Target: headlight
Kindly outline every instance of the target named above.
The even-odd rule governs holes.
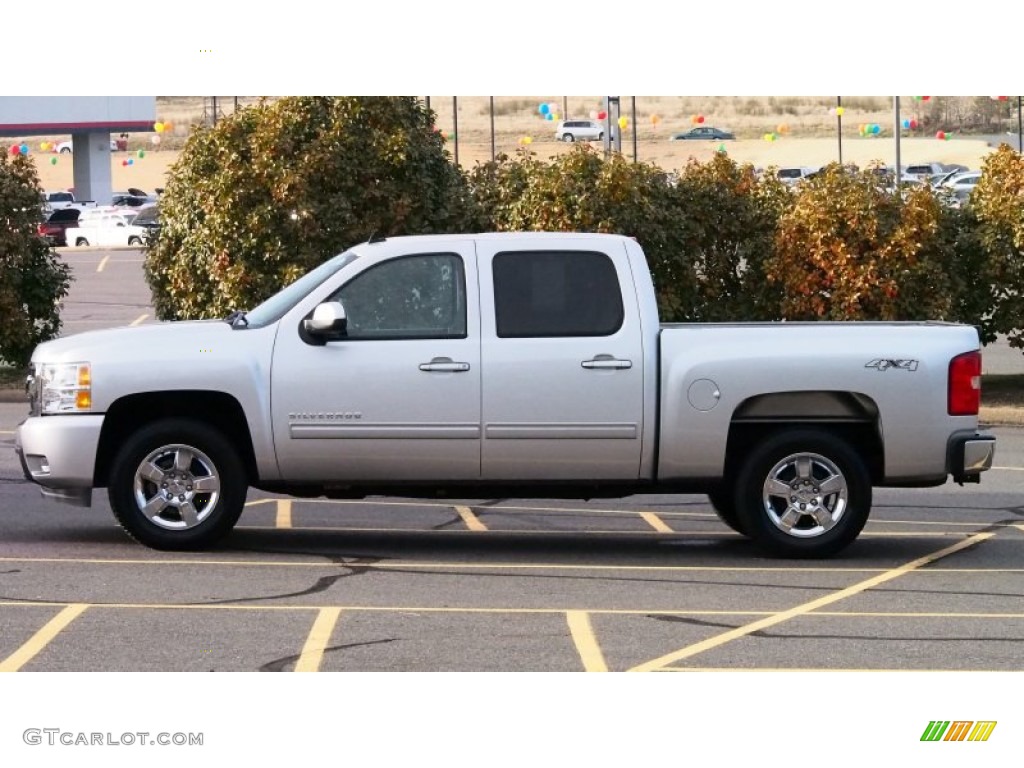
[[[51,364],[36,363],[33,387],[39,399],[41,414],[61,413],[78,413],[91,411],[91,365],[85,362]]]

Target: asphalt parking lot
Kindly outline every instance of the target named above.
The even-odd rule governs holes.
[[[27,410],[21,403],[0,403],[0,671],[164,671],[517,670],[548,671],[841,670],[1019,670],[1024,627],[1024,493],[1024,430],[998,427],[997,466],[976,486],[913,490],[877,489],[874,513],[862,537],[839,557],[825,561],[769,560],[718,521],[704,496],[653,496],[586,502],[501,499],[332,501],[287,499],[251,491],[241,523],[220,549],[201,553],[161,553],[134,544],[116,526],[102,491],[94,492],[94,507],[84,510],[47,501],[22,476],[13,452],[13,431]],[[153,320],[147,301],[139,300],[141,255],[125,251],[79,253],[77,293],[66,302],[66,332]]]

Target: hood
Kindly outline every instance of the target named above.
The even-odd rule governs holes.
[[[127,326],[79,333],[45,342],[37,346],[32,357],[32,362],[94,362],[107,359],[118,359],[126,356],[143,359],[160,357],[160,350],[168,351],[185,346],[203,345],[214,339],[224,340],[226,334],[245,332],[233,330],[224,320],[200,320],[167,322],[131,327]]]

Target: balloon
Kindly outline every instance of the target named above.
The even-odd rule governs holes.
[[[764,140],[770,142],[774,140],[774,134],[770,133],[765,133],[763,137]]]
[[[560,114],[556,112],[555,114],[554,112],[553,120],[558,121],[560,120]]]
[[[659,122],[661,118],[656,114],[652,114],[650,117],[651,124],[656,126]]]
[[[128,160],[126,159],[124,160],[122,160],[122,166],[124,167],[128,166]]]
[[[720,143],[717,148],[717,152],[722,154],[726,154],[727,152],[726,147],[724,143]]]
[[[552,121],[553,119],[553,115],[551,112],[547,112],[544,116],[546,121]]]
[[[49,143],[44,141],[40,143],[39,147],[40,151],[47,151],[49,148]]]
[[[872,133],[876,135],[880,133],[881,131],[881,126],[878,124],[874,124],[872,127]]]
[[[453,131],[449,131],[446,136],[448,140],[455,140],[457,136],[455,132]]]
[[[698,115],[697,118],[697,123],[702,124],[705,122],[705,117],[702,115]]]
[[[946,139],[946,133],[940,130],[935,134],[935,138],[942,140]]]
[[[126,162],[126,163],[128,166],[132,166],[134,164],[134,160],[132,158],[128,158]]]
[[[165,125],[161,122],[155,122],[153,127],[155,132],[159,134],[165,130]]]
[[[907,129],[911,128],[910,127],[910,120],[905,118],[902,122],[902,128]]]
[[[20,147],[17,145],[12,145],[9,149],[9,154],[13,156],[20,154]]]
[[[520,138],[520,143],[526,145],[528,145],[532,143],[532,137],[530,136],[525,136]]]
[[[845,112],[845,108],[844,108],[840,106],[835,109],[835,113],[838,117],[842,117]]]
[[[950,139],[953,134],[951,133],[945,133],[943,138],[947,141]]]
[[[605,111],[599,111],[597,115],[597,119],[600,120],[605,120],[607,117],[607,112]]]
[[[55,155],[54,157],[50,158],[50,163],[51,165],[55,165],[58,163],[58,159]]]
[[[923,97],[919,96],[915,96],[912,98],[916,101],[921,101]]]
[[[691,124],[696,125],[698,120],[697,115],[692,115],[691,118]]]
[[[542,115],[546,115],[550,110],[548,103],[540,103],[538,109],[539,113]]]
[[[161,138],[159,135],[155,135],[151,137],[151,143],[154,145],[159,145],[161,142]]]
[[[777,128],[777,132],[784,135],[789,132],[789,128],[788,124],[780,124]]]
[[[917,120],[915,119],[911,119],[910,122],[910,127],[912,130],[916,130],[918,128],[919,124]]]
[[[620,116],[617,122],[620,129],[625,130],[628,124],[628,119],[624,116]]]
[[[29,155],[29,147],[26,143],[22,143],[19,147],[19,151],[21,155]]]
[[[141,149],[140,148],[137,152],[137,156],[140,160],[141,159],[145,157],[145,151]]]
[[[929,101],[931,97],[929,96],[923,96],[922,95],[921,100],[925,102]]]

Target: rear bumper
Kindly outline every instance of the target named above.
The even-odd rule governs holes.
[[[44,496],[79,506],[90,506],[96,455],[103,419],[103,415],[68,415],[62,416],[30,417],[19,425],[15,438],[15,449],[26,478],[38,484]]]
[[[954,481],[962,484],[967,482],[976,483],[980,482],[980,474],[993,466],[996,439],[993,435],[977,432],[956,433],[950,440],[947,456],[947,469]]]

